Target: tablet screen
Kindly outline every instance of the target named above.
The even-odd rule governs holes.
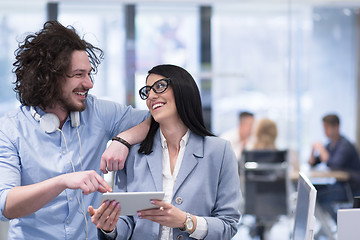
[[[117,192],[113,193],[104,193],[102,197],[102,201],[111,200],[109,201],[115,200],[115,201],[120,203],[121,209],[121,215],[127,215],[129,216],[136,215],[138,211],[147,209],[158,208],[158,207],[154,205],[149,202],[153,199],[162,200],[164,197],[164,192]]]

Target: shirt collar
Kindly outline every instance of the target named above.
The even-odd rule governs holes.
[[[180,143],[180,147],[183,147],[187,145],[189,138],[190,134],[190,130],[188,129],[184,136],[181,138]],[[160,132],[161,144],[163,149],[167,149],[167,142],[160,128]]]

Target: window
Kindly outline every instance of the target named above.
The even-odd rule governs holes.
[[[19,42],[23,41],[28,32],[36,32],[42,25],[45,19],[46,7],[45,1],[30,2],[25,0],[23,1],[18,0],[16,1],[0,1],[0,44],[1,48],[0,55],[0,117],[6,112],[15,108],[19,103],[16,98],[16,94],[13,90],[14,85],[11,83],[15,81],[15,76],[12,72],[14,60],[15,62],[14,52],[17,48]]]
[[[146,108],[145,101],[141,100],[137,92],[145,83],[145,79],[148,70],[159,64],[174,64],[183,67],[191,73],[196,81],[199,73],[199,12],[198,7],[191,4],[186,4],[182,5],[176,4],[163,4],[159,5],[155,4],[139,4],[136,8],[136,74],[135,96],[136,102],[136,106],[142,108]]]
[[[123,85],[124,77],[124,50],[125,44],[123,10],[123,5],[115,2],[109,3],[103,3],[93,2],[90,4],[84,4],[83,2],[71,1],[59,2],[59,12],[58,19],[64,26],[71,25],[78,31],[80,36],[84,36],[85,40],[100,48],[104,51],[104,60],[99,66],[98,72],[94,77],[95,81],[94,88],[89,92],[100,98],[110,99],[121,103],[125,103],[125,94]]]

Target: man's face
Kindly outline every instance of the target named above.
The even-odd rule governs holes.
[[[62,84],[62,95],[60,101],[60,105],[69,111],[83,111],[86,107],[85,100],[87,96],[88,92],[93,86],[93,84],[90,78],[90,74],[92,69],[90,64],[89,59],[85,51],[75,50],[71,56],[71,63],[68,71],[66,75],[65,80]]]
[[[241,119],[239,125],[239,130],[240,140],[244,140],[250,137],[252,132],[254,121],[254,117],[250,116],[246,116]]]
[[[329,124],[324,122],[323,124],[324,130],[326,136],[331,139],[335,137],[339,134],[339,126],[333,126]]]

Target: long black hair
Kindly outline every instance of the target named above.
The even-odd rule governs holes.
[[[177,111],[184,124],[194,133],[200,136],[215,136],[210,131],[206,129],[203,118],[202,109],[202,105],[199,90],[192,76],[184,69],[178,66],[166,64],[167,65],[159,65],[152,68],[148,73],[147,79],[150,74],[155,74],[163,76],[170,79],[170,84],[172,87],[174,94]],[[138,152],[148,154],[152,152],[153,141],[159,125],[152,117],[149,131],[145,139],[140,145]]]

